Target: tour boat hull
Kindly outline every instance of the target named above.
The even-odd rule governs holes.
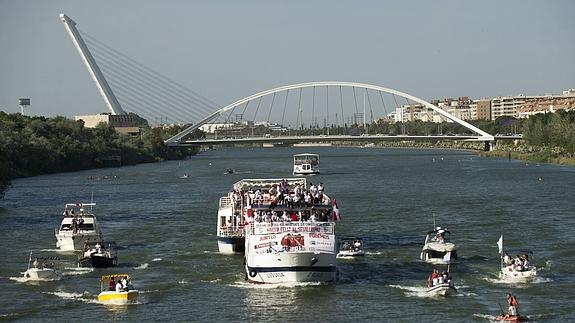
[[[83,249],[84,241],[88,241],[90,243],[95,243],[100,240],[100,236],[96,233],[85,233],[87,234],[79,233],[74,234],[66,232],[67,233],[57,233],[56,236],[57,242],[56,247],[62,251],[80,251]]]
[[[432,287],[428,288],[427,293],[432,296],[446,296],[453,295],[457,293],[457,291],[455,287],[449,284],[439,284]]]
[[[337,271],[335,254],[306,252],[272,252],[267,254],[259,254],[255,257],[248,257],[247,262],[245,267],[247,280],[254,283],[278,284],[289,283],[304,283],[308,282],[323,283],[332,283],[337,281]]]
[[[60,276],[54,268],[41,268],[43,269],[35,268],[31,268],[24,272],[24,277],[29,279],[30,280],[55,280],[60,278]]]
[[[105,291],[101,292],[98,296],[98,301],[104,303],[108,304],[121,305],[132,304],[137,302],[139,295],[139,290],[131,290],[129,291],[123,292],[109,291]]]
[[[218,248],[220,253],[227,254],[232,254],[243,253],[245,249],[245,237],[218,237]]]
[[[117,266],[117,258],[113,257],[109,257],[101,255],[96,255],[94,254],[90,256],[83,257],[78,260],[78,267],[106,268],[113,267]]]

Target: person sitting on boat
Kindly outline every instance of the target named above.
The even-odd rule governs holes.
[[[517,271],[523,271],[523,262],[519,255],[518,254],[514,261],[515,269]]]
[[[122,289],[122,290],[127,291],[128,291],[128,281],[127,276],[125,276],[121,279]]]
[[[98,241],[95,246],[96,252],[96,253],[100,254],[98,253],[101,253],[102,247],[100,243]]]
[[[436,241],[439,243],[444,243],[445,241],[444,236],[444,232],[446,231],[442,230],[439,230],[436,235]]]
[[[120,280],[119,279],[116,283],[115,289],[116,293],[117,291],[118,293],[123,291],[122,289],[122,285]]]
[[[35,258],[35,259],[32,265],[33,268],[39,268],[41,263],[39,260],[39,258]]]
[[[505,252],[503,258],[503,262],[505,266],[513,265],[511,264],[513,263],[509,256],[507,252]]]
[[[111,278],[109,282],[108,288],[109,286],[109,291],[114,291],[115,289],[116,283],[114,279],[115,278]]]
[[[361,242],[359,240],[355,240],[354,245],[354,249],[355,251],[359,251],[361,248]]]
[[[523,266],[524,270],[529,270],[530,265],[529,261],[529,257],[528,254],[524,254],[526,255],[523,255]]]
[[[516,297],[510,293],[507,294],[508,311],[508,315],[511,316],[517,316],[519,315],[518,312],[519,303]]]

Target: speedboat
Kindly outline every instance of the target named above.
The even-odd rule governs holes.
[[[124,305],[136,303],[139,296],[139,291],[133,288],[130,276],[126,274],[114,274],[112,275],[105,275],[101,277],[100,284],[100,289],[101,291],[98,296],[98,301],[103,303],[117,305]],[[121,283],[124,279],[126,283],[125,288]]]
[[[497,243],[501,259],[500,266],[501,269],[499,275],[500,279],[515,282],[525,282],[534,277],[537,276],[537,268],[532,264],[533,256],[533,252],[529,250],[514,249],[504,250],[503,236],[502,234]],[[515,258],[511,258],[510,255],[515,255]]]
[[[113,267],[117,266],[117,256],[115,250],[115,244],[111,243],[107,243],[107,247],[101,242],[97,242],[95,245],[91,246],[87,243],[85,243],[84,249],[83,253],[79,256],[78,263],[78,267],[82,267],[103,268]]]
[[[61,275],[58,272],[53,261],[57,259],[53,257],[36,257],[32,262],[32,252],[31,250],[27,270],[23,274],[24,278],[31,280],[55,280],[59,279]]]
[[[78,203],[76,204],[66,204],[63,216],[64,216],[59,227],[55,230],[55,234],[57,241],[57,248],[63,251],[82,251],[84,241],[88,241],[90,243],[95,243],[102,240],[102,235],[98,226],[95,215],[92,210],[96,203]]]
[[[431,296],[445,296],[452,295],[457,293],[454,283],[453,277],[449,274],[449,265],[448,270],[444,271],[440,274],[438,270],[435,267],[432,274],[428,279],[427,284],[427,294]]]
[[[339,258],[351,258],[360,256],[364,256],[365,254],[363,247],[364,247],[363,239],[359,238],[341,238],[339,244],[339,251],[336,257]]]
[[[335,233],[335,215],[338,211],[336,202],[323,193],[312,198],[307,198],[313,194],[308,189],[305,179],[244,179],[234,185],[243,195],[249,215],[246,210],[245,241],[245,266],[246,280],[253,283],[275,284],[280,283],[331,283],[337,280],[337,271]]]
[[[427,233],[425,240],[424,246],[420,254],[420,259],[426,262],[434,264],[449,264],[457,259],[457,254],[455,244],[449,241],[449,237],[450,231],[437,226],[436,229]]]
[[[319,174],[319,154],[310,154],[306,153],[304,154],[297,154],[293,156],[293,175],[314,175]]]

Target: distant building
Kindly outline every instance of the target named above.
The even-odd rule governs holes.
[[[567,95],[559,96],[554,96],[549,98],[545,98],[531,101],[524,104],[517,108],[517,112],[518,118],[528,118],[534,115],[544,113],[551,113],[556,112],[559,110],[564,110],[566,111],[575,110],[575,92],[571,94],[567,91]]]
[[[114,129],[120,133],[131,135],[139,135],[141,127],[148,125],[147,120],[144,119],[135,114],[130,114],[114,115],[107,113],[104,113],[96,115],[83,115],[73,117],[77,121],[83,121],[86,128],[94,128],[100,123],[110,124]]]
[[[475,115],[475,119],[484,120],[491,120],[491,100],[484,99],[480,100],[474,101],[476,113]]]

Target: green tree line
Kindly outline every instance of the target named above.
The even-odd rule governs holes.
[[[8,114],[0,111],[0,198],[2,198],[14,178],[61,172],[73,171],[112,166],[130,165],[170,159],[182,159],[195,153],[198,149],[192,148],[171,148],[164,145],[163,141],[181,130],[178,126],[167,129],[144,127],[140,136],[131,136],[120,134],[110,125],[101,123],[95,128],[85,128],[83,121],[75,121],[62,117],[49,118],[24,116],[18,113]]]

